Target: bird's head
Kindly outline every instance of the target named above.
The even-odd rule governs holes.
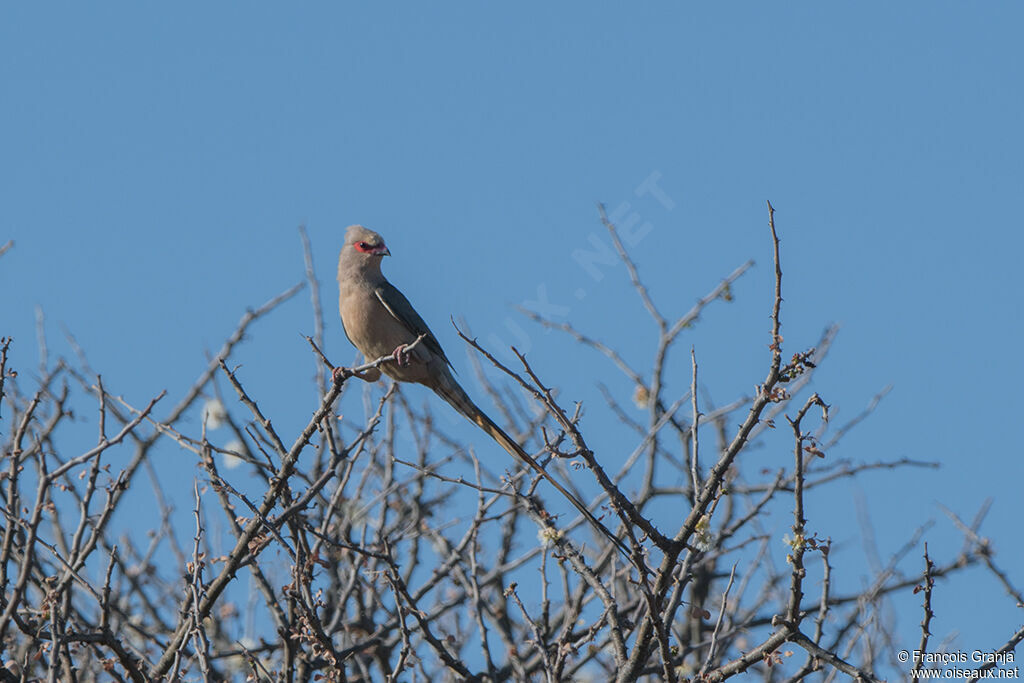
[[[381,266],[383,256],[390,255],[382,237],[377,233],[359,225],[354,225],[347,228],[344,245],[341,250],[339,259],[338,274],[339,281],[347,281],[352,279],[376,282],[382,279]]]
[[[365,259],[379,258],[391,254],[379,234],[359,225],[353,225],[348,228],[346,232],[344,249],[353,251]]]

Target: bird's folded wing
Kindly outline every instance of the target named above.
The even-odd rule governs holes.
[[[374,291],[378,299],[385,308],[394,318],[400,322],[416,337],[425,334],[426,336],[422,343],[432,352],[444,360],[450,368],[451,364],[440,344],[425,322],[402,293],[390,283],[385,281],[382,285],[377,287]]]

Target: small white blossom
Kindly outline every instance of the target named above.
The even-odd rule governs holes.
[[[537,536],[542,546],[548,547],[553,545],[562,538],[563,532],[553,527],[543,527],[538,530]]]
[[[222,465],[227,469],[234,469],[241,465],[245,460],[231,453],[222,453]],[[225,451],[229,451],[240,454],[245,452],[245,446],[238,440],[236,439],[229,442],[224,448]]]
[[[216,429],[224,425],[227,417],[227,413],[226,409],[221,401],[217,399],[210,399],[205,402],[202,411],[202,418],[208,429]]]
[[[710,518],[705,514],[698,522],[694,530],[695,534],[694,541],[694,547],[701,552],[705,552],[709,550],[713,547],[714,536],[710,527]]]
[[[805,544],[805,539],[802,534],[798,534],[794,537],[791,537],[788,533],[783,536],[783,542],[794,550],[801,548]]]
[[[642,385],[638,385],[634,390],[633,399],[634,404],[640,409],[645,409],[649,407],[650,401],[650,393],[648,389]]]

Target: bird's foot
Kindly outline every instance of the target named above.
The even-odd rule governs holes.
[[[399,367],[407,367],[410,363],[410,353],[407,349],[408,345],[402,344],[397,347],[393,353],[396,362]]]
[[[332,382],[337,385],[343,383],[346,379],[354,374],[350,369],[339,366],[332,369]]]

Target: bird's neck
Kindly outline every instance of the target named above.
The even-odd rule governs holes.
[[[337,278],[340,284],[349,283],[376,286],[383,284],[386,280],[381,270],[379,259],[368,259],[355,264],[351,264],[339,263]]]

